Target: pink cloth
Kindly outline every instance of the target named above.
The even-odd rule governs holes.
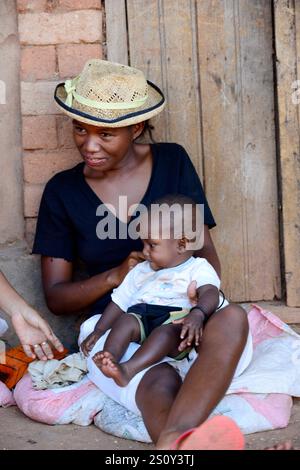
[[[0,407],[7,407],[11,406],[16,405],[12,392],[8,389],[6,385],[0,381]]]

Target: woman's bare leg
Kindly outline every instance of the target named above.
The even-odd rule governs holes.
[[[162,429],[164,429],[171,407],[182,384],[182,381],[179,375],[172,366],[166,363],[162,363],[148,370],[139,385],[136,395],[136,402],[138,407],[141,411],[144,422],[151,438],[154,443],[158,440]]]
[[[137,405],[140,409],[147,428],[158,448],[168,448],[173,441],[183,432],[204,422],[223,397],[231,382],[236,368],[246,343],[248,332],[248,323],[245,311],[237,305],[229,305],[212,316],[204,330],[198,357],[187,376],[174,401],[175,388],[167,385],[166,380],[162,380],[159,399],[147,385],[150,381],[158,387],[162,378],[157,366],[149,371],[139,385],[136,396]],[[159,404],[159,419],[157,420],[156,411]],[[172,377],[169,372],[167,380]],[[157,442],[156,436],[160,436]]]

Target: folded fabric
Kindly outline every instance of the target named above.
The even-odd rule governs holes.
[[[6,385],[0,381],[0,407],[8,407],[16,404],[15,400],[14,400],[12,392],[8,389]]]
[[[102,411],[97,414],[94,419],[94,424],[103,431],[114,436],[126,439],[139,441],[149,443],[151,443],[151,439],[146,429],[141,417],[128,410],[123,406],[106,396],[104,401]]]
[[[87,372],[87,367],[85,357],[80,353],[76,353],[66,357],[60,361],[55,359],[46,361],[35,361],[30,364],[28,368],[28,371],[32,379],[33,387],[40,390],[64,387],[80,381]]]
[[[38,390],[34,389],[30,375],[26,374],[18,383],[14,391],[14,397],[18,407],[24,414],[33,420],[50,425],[67,424],[73,423],[82,426],[86,426],[92,423],[95,416],[103,407],[106,396],[85,376],[81,381],[69,386],[62,388],[43,390]]]
[[[0,318],[0,337],[6,332],[8,328],[8,324],[7,323],[4,319]]]

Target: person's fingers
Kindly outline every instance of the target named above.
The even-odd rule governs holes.
[[[46,335],[47,338],[55,348],[56,349],[60,352],[61,352],[65,349],[64,348],[61,342],[53,332],[52,331],[48,334],[50,335]]]
[[[34,359],[36,358],[36,356],[32,350],[32,347],[31,346],[26,344],[22,344],[23,349],[26,355],[31,358]]]
[[[182,324],[185,320],[185,318],[180,318],[182,319],[174,320],[173,319],[172,324]]]
[[[184,339],[188,331],[188,326],[185,324],[183,324],[181,331],[180,338],[183,339]]]
[[[64,348],[63,347],[62,343],[60,341],[54,333],[47,322],[43,319],[41,318],[39,323],[39,327],[40,329],[45,335],[48,341],[50,341],[53,346],[59,351],[62,352]]]
[[[187,343],[189,347],[191,345],[193,340],[195,336],[195,330],[194,326],[190,325],[189,329],[188,330],[188,334]]]
[[[39,360],[47,360],[47,358],[42,349],[40,345],[38,344],[37,344],[32,347],[34,347],[34,351]]]
[[[40,346],[47,359],[53,359],[54,356],[52,351],[51,348],[47,342],[48,341],[45,341],[41,343]]]
[[[186,349],[188,345],[187,344],[187,339],[185,339],[179,344],[178,349],[180,352],[185,350]]]
[[[198,298],[197,293],[197,281],[193,280],[192,280],[187,289],[187,295],[192,305],[196,305],[197,303]]]
[[[145,256],[142,251],[134,251],[130,253],[129,257],[131,257],[139,261],[141,260],[145,260]]]
[[[80,347],[85,357],[86,356],[88,355],[87,347],[87,343],[85,339],[81,344]]]
[[[200,336],[201,338],[200,334],[201,330],[197,328],[196,327],[195,334],[195,344],[197,347],[200,343]]]

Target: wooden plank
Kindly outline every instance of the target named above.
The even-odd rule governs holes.
[[[105,0],[106,27],[107,47],[107,59],[110,61],[116,62],[127,65],[128,63],[128,45],[127,36],[126,13],[126,7],[125,0]]]
[[[233,301],[281,298],[277,205],[276,161],[274,119],[271,3],[263,0],[253,2],[228,0],[228,1],[197,1],[198,17],[198,39],[203,126],[205,190],[219,226],[213,233],[223,268],[223,287],[228,297]]]
[[[287,306],[300,306],[300,182],[300,156],[299,133],[299,104],[293,103],[292,84],[300,78],[299,61],[298,55],[300,51],[300,5],[298,1],[279,0],[275,1],[275,31],[277,62],[277,86],[279,122],[280,152],[280,162],[282,186],[282,206],[285,274],[287,295]],[[294,100],[297,101],[297,95],[294,95]]]
[[[198,172],[202,177],[202,153],[201,126],[199,110],[199,90],[196,25],[196,10],[194,0],[160,0],[156,1],[128,0],[127,5],[129,32],[129,43],[131,64],[143,70],[151,80],[161,85],[167,98],[167,108],[158,120],[155,136],[157,140],[165,140],[179,143],[186,148]]]
[[[259,301],[254,304],[258,305],[264,309],[271,312],[279,317],[283,321],[288,324],[300,324],[300,308],[296,308],[288,307],[282,302],[263,302]],[[240,305],[242,305],[248,313],[249,312],[253,304],[249,303],[244,303]]]
[[[161,1],[150,0],[146,2],[142,0],[127,0],[127,7],[128,29],[129,43],[130,65],[143,70],[147,78],[156,84],[163,90],[168,101],[165,71],[163,64],[163,46],[161,43],[162,30],[164,25],[160,19]],[[155,127],[153,134],[156,141],[168,141],[168,128],[166,124],[168,121],[168,112],[166,108],[160,115],[152,120]]]

